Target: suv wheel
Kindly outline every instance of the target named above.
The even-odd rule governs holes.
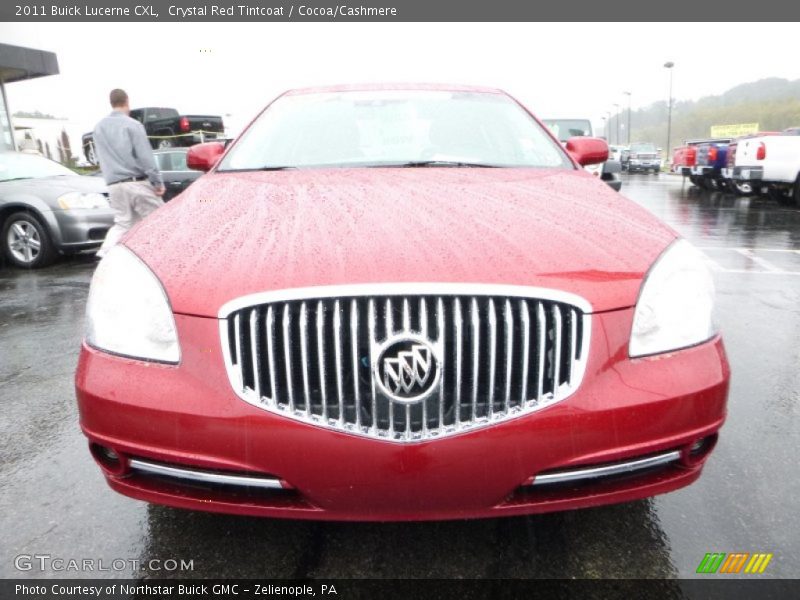
[[[794,203],[797,208],[800,208],[800,173],[798,176],[793,187],[792,192]]]
[[[56,258],[56,252],[47,230],[37,218],[30,213],[20,212],[10,215],[6,220],[2,229],[2,241],[3,251],[6,256],[14,265],[25,268],[39,268],[51,263]]]
[[[774,188],[770,187],[768,190],[768,196],[772,199],[776,201],[780,204],[785,206],[792,204],[793,199],[793,195],[792,191],[788,191],[784,189],[778,188]]]
[[[98,163],[95,150],[94,148],[94,144],[91,142],[85,146],[85,151],[84,153],[86,158],[89,163],[96,166]]]

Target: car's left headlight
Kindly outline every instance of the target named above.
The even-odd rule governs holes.
[[[712,338],[718,331],[714,311],[715,295],[713,279],[703,254],[687,241],[682,239],[675,242],[659,257],[646,276],[636,305],[628,355],[635,357],[657,354],[696,345]]]
[[[180,351],[174,317],[166,294],[158,278],[133,252],[121,245],[113,247],[100,262],[92,279],[86,311],[86,342],[93,347],[108,352],[138,359],[170,363],[179,363]]]
[[[94,192],[89,193],[73,192],[68,192],[58,197],[57,201],[60,207],[65,210],[76,209],[109,208],[108,200],[102,194]]]

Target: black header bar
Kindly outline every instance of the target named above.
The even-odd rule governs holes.
[[[649,2],[642,0],[572,0],[568,2],[553,0],[217,0],[213,2],[176,0],[105,1],[101,0],[3,0],[0,4],[0,21],[15,22],[225,22],[556,22],[561,21],[584,22],[637,22],[648,21],[715,22],[741,22],[800,21],[800,3],[783,0],[760,0],[757,4],[746,0],[709,0],[702,2],[690,0],[668,0],[664,2]]]

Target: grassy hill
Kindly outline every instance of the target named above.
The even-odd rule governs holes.
[[[768,78],[739,85],[719,95],[704,97],[694,101],[676,101],[673,106],[671,146],[675,147],[686,139],[710,137],[710,126],[745,123],[757,123],[762,131],[779,131],[792,126],[800,126],[800,80],[790,80],[779,78]],[[668,108],[666,102],[657,102],[647,107],[632,111],[631,119],[632,141],[651,141],[664,148],[667,142],[667,122]],[[615,134],[617,116],[612,116],[610,130],[613,138]],[[618,115],[623,125],[627,125],[627,110]],[[626,134],[621,134],[624,142]]]

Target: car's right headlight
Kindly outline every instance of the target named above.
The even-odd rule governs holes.
[[[180,351],[174,318],[167,296],[159,280],[140,258],[124,246],[117,245],[101,260],[93,276],[86,311],[86,342],[93,347],[111,353],[144,360],[172,363],[179,363]]]
[[[60,207],[65,210],[80,209],[109,208],[109,204],[105,196],[99,193],[93,192],[89,193],[73,192],[68,192],[58,197],[57,201]]]
[[[657,260],[648,273],[642,286],[635,310],[628,354],[632,357],[651,355],[689,347],[711,339],[718,332],[714,310],[714,288],[713,279],[704,255],[686,240],[680,239],[672,244]]]

